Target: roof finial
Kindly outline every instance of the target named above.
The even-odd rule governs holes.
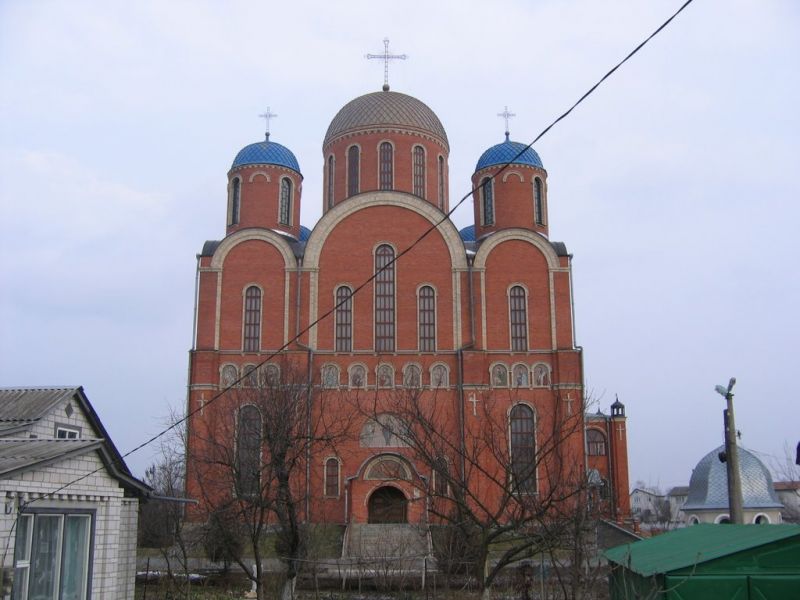
[[[384,78],[383,91],[389,91],[388,74],[389,64],[389,60],[397,59],[398,60],[405,60],[409,57],[405,54],[389,54],[389,39],[385,37],[383,41],[384,45],[384,54],[367,54],[364,56],[368,59],[382,59],[384,62]]]
[[[506,105],[503,112],[496,115],[504,118],[505,122],[505,141],[508,142],[510,137],[509,126],[509,119],[515,117],[516,114],[509,111]]]
[[[270,107],[268,105],[266,112],[258,115],[260,118],[264,118],[266,122],[266,126],[265,137],[266,141],[269,141],[270,132],[269,127],[270,119],[278,117],[278,115],[270,111]]]

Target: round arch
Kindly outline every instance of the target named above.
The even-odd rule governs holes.
[[[480,246],[476,254],[474,264],[475,269],[485,269],[487,260],[492,250],[504,242],[512,240],[519,240],[528,242],[539,250],[544,256],[550,270],[557,270],[562,268],[559,263],[559,258],[551,244],[543,237],[539,234],[535,232],[522,229],[508,229],[493,233],[486,237]]]

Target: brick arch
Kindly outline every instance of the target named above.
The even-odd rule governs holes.
[[[276,233],[268,230],[255,230],[243,229],[226,237],[219,245],[215,251],[211,263],[211,269],[222,269],[225,261],[229,252],[240,243],[253,240],[263,241],[275,247],[281,255],[287,268],[294,268],[296,265],[296,260],[289,245],[285,239]]]
[[[544,256],[550,270],[555,270],[560,269],[558,256],[550,243],[538,233],[522,229],[507,229],[492,234],[486,237],[479,248],[475,258],[474,265],[476,269],[484,269],[489,256],[492,250],[504,242],[511,240],[519,240],[528,242],[539,250]]]

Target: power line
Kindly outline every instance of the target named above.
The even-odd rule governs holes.
[[[486,178],[479,186],[471,188],[454,206],[407,247],[355,288],[349,296],[339,302],[295,335],[292,339],[260,361],[253,370],[244,373],[218,392],[209,400],[193,410],[188,411],[186,415],[122,455],[123,459],[131,455],[159,439],[216,401],[230,390],[235,388],[255,371],[299,341],[301,337],[330,316],[341,306],[347,302],[368,285],[381,273],[394,265],[399,259],[407,254],[440,226],[444,222],[449,220],[452,214],[485,183]],[[486,179],[492,181],[502,173],[517,159],[545,135],[557,124],[569,115],[604,82],[674,20],[694,0],[687,0],[664,22],[594,84],[571,106],[540,132],[536,137],[509,160],[493,175]],[[99,468],[65,484],[55,490],[24,503],[23,508],[40,499],[51,496],[103,469],[104,467]]]

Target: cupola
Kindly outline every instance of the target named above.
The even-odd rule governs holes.
[[[323,212],[349,198],[365,192],[380,190],[392,190],[410,193],[435,205],[443,211],[448,211],[448,166],[449,144],[445,130],[436,114],[425,104],[412,96],[392,91],[385,85],[382,91],[362,95],[347,103],[331,121],[323,143],[324,177]]]
[[[546,171],[537,152],[524,144],[511,140],[507,131],[504,141],[487,149],[479,158],[472,178],[474,206],[475,232],[477,240],[499,229],[513,228],[523,228],[535,230],[544,236],[548,235]]]
[[[244,228],[257,227],[273,229],[288,234],[297,239],[301,237],[300,222],[300,202],[303,177],[296,157],[287,147],[271,140],[267,131],[265,140],[247,145],[238,152],[228,173],[228,191],[227,234]]]

